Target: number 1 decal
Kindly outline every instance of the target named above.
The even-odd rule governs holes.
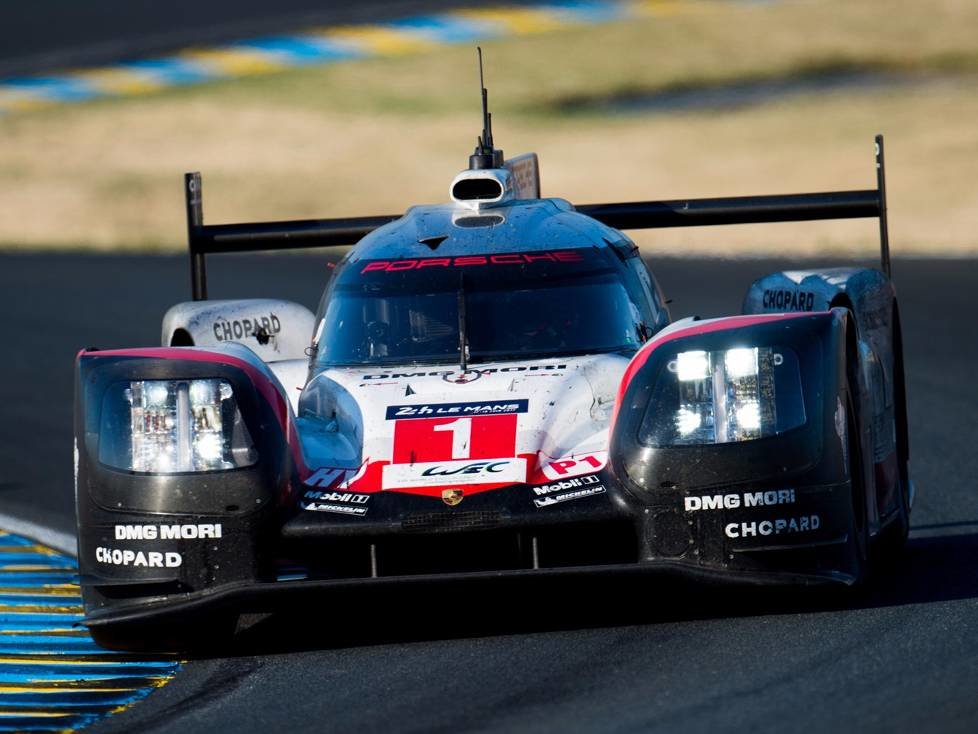
[[[504,415],[396,420],[394,431],[392,464],[400,464],[456,460],[509,458],[516,457],[517,427],[517,414]]]
[[[472,429],[472,418],[460,418],[452,422],[436,425],[431,429],[434,431],[447,431],[453,433],[452,442],[452,459],[466,459],[470,458],[470,453]]]

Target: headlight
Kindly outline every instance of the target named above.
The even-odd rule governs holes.
[[[145,380],[116,383],[108,389],[103,400],[98,459],[105,465],[136,472],[161,473],[217,471],[251,465],[257,461],[257,455],[250,436],[238,410],[231,385],[220,379],[196,379],[192,380]]]
[[[649,446],[665,446],[738,442],[763,438],[803,425],[806,421],[798,359],[792,349],[767,347],[739,347],[717,351],[694,350],[679,352],[660,375],[654,389],[640,429],[639,442]]]

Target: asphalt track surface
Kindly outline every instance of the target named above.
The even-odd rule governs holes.
[[[373,23],[434,11],[483,4],[475,0],[359,0],[355,2],[339,2],[335,0],[278,0],[273,3],[260,0],[105,0],[1,0],[0,5],[0,78],[62,70],[69,67],[91,66],[144,58],[174,51],[193,45],[212,45],[253,37],[286,33],[322,24]],[[520,4],[526,0],[506,0],[508,5]]]
[[[878,572],[866,589],[848,596],[713,589],[661,581],[557,586],[349,598],[252,621],[224,656],[190,662],[177,679],[131,710],[96,725],[93,731],[392,731],[813,732],[976,731],[978,721],[978,464],[974,436],[978,415],[978,334],[973,317],[978,274],[977,260],[896,260],[894,266],[904,320],[909,388],[913,473],[919,490],[907,556]],[[68,532],[73,526],[71,463],[72,361],[78,348],[154,345],[164,309],[188,296],[189,280],[184,257],[37,256],[0,254],[4,352],[0,372],[0,510]],[[748,283],[760,274],[785,267],[781,262],[662,259],[652,263],[677,316],[735,313]],[[285,296],[312,306],[326,277],[323,257],[211,257],[212,297]]]

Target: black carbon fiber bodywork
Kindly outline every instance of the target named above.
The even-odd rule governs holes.
[[[572,574],[666,572],[713,580],[782,583],[851,582],[858,571],[850,541],[854,528],[854,486],[848,475],[845,435],[839,433],[837,409],[848,400],[845,311],[838,310],[706,334],[679,335],[653,351],[624,387],[610,441],[610,463],[600,471],[539,486],[517,485],[473,495],[454,507],[436,498],[386,491],[363,500],[363,514],[348,515],[300,510],[302,498],[323,492],[299,483],[287,443],[288,431],[248,370],[226,365],[178,359],[80,355],[77,376],[78,488],[79,563],[89,625],[176,618],[209,608],[239,611],[269,611],[285,600],[347,586],[530,577]],[[720,349],[743,343],[786,346],[799,353],[807,423],[782,435],[734,444],[656,448],[641,444],[637,435],[657,376],[679,349]],[[124,380],[220,377],[232,384],[239,408],[257,447],[258,462],[247,468],[195,474],[143,475],[112,469],[98,462],[100,407],[107,386]],[[144,562],[149,552],[178,555],[179,564],[155,566]],[[571,502],[551,502],[546,498],[576,494]]]

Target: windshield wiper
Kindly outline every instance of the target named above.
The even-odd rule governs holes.
[[[469,348],[466,327],[466,304],[464,284],[464,274],[460,272],[459,279],[459,286],[457,296],[457,303],[459,326],[459,342],[460,366],[463,373],[467,371],[468,355]]]

